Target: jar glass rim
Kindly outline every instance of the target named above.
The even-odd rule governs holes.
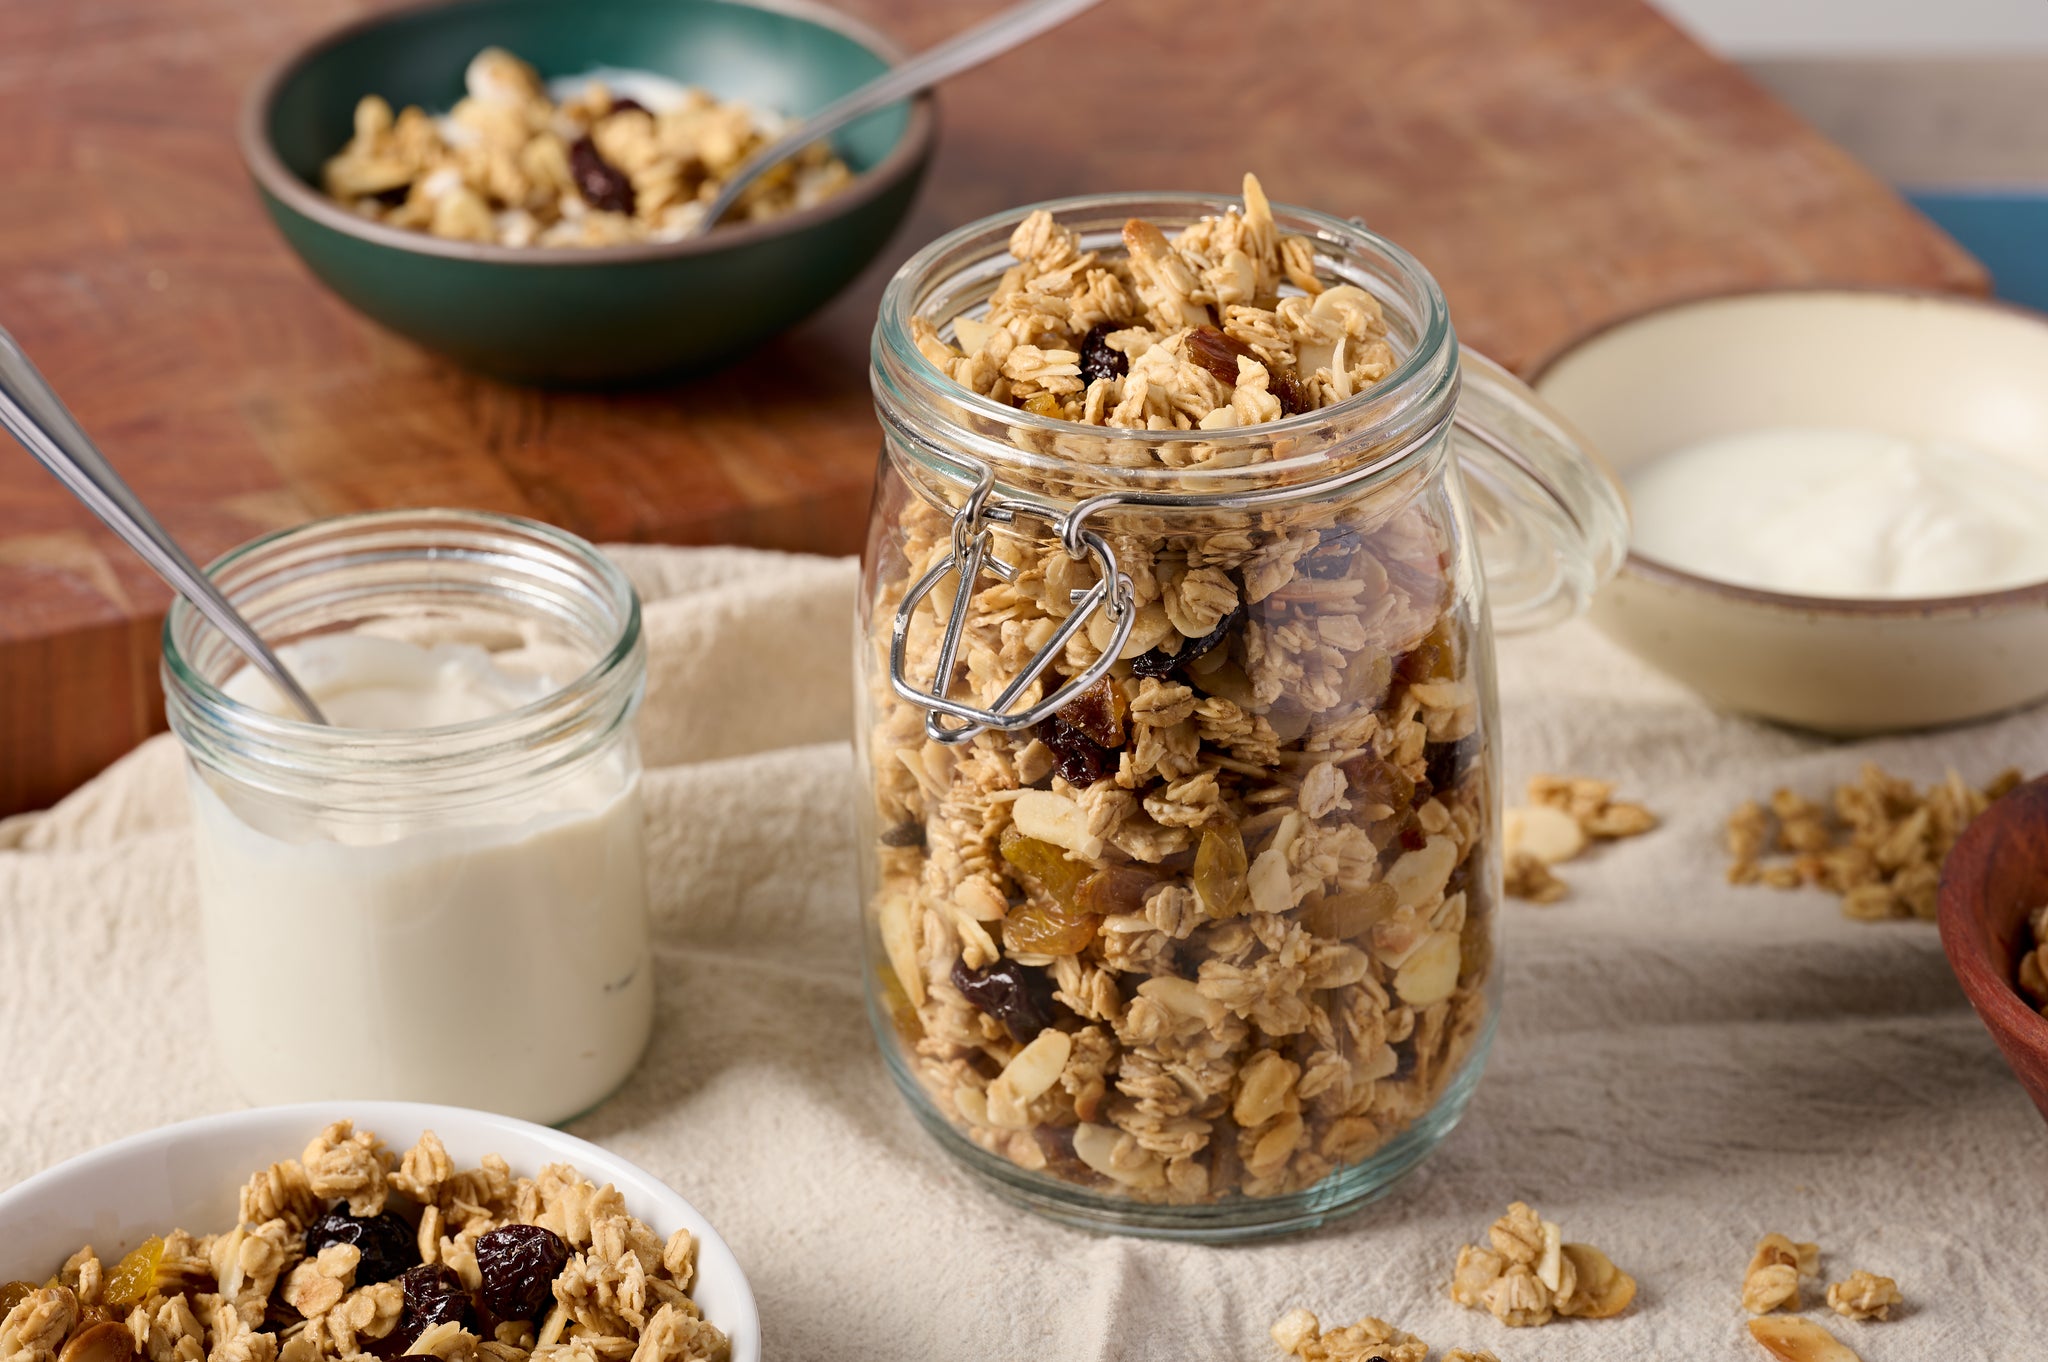
[[[307,536],[443,525],[485,532],[510,531],[542,542],[591,574],[619,623],[616,634],[583,672],[545,694],[514,709],[458,723],[386,732],[325,727],[293,714],[275,714],[235,699],[194,665],[178,642],[182,632],[202,637],[213,629],[182,596],[173,600],[161,632],[167,700],[180,699],[268,746],[329,748],[344,744],[352,754],[384,764],[414,754],[422,764],[473,759],[499,746],[490,740],[500,732],[532,735],[532,726],[567,708],[580,711],[635,655],[641,643],[642,615],[638,594],[619,567],[587,540],[534,519],[495,512],[452,508],[405,508],[330,516],[266,533],[229,550],[204,566],[208,576],[217,581],[229,571]],[[437,744],[445,749],[440,754],[420,751]],[[433,550],[426,550],[421,561],[432,560]]]
[[[985,422],[1007,426],[1027,438],[1088,437],[1152,448],[1190,442],[1272,441],[1310,434],[1406,395],[1442,367],[1455,374],[1457,342],[1441,287],[1415,255],[1359,222],[1276,201],[1271,206],[1279,229],[1310,236],[1319,246],[1387,262],[1419,322],[1414,344],[1385,377],[1342,402],[1255,425],[1208,430],[1145,430],[1099,426],[1029,412],[975,392],[943,373],[918,347],[910,325],[932,282],[947,268],[959,268],[964,249],[983,242],[982,260],[1002,250],[1010,231],[1032,213],[1044,209],[1060,220],[1134,210],[1184,209],[1198,215],[1244,208],[1241,196],[1179,191],[1098,193],[1047,200],[994,213],[942,235],[907,260],[886,285],[873,340],[873,380],[880,396],[897,374]],[[1187,488],[1207,480],[1243,479],[1252,468],[1235,467],[1094,467],[1091,472],[1138,484],[1166,480]],[[1288,478],[1328,463],[1330,450],[1320,447],[1253,466],[1258,476]],[[1056,469],[1064,460],[1013,446],[999,450],[1004,463]],[[998,446],[999,441],[974,439],[975,446]],[[982,454],[998,454],[997,448],[979,448]]]

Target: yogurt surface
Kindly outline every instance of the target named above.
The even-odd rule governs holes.
[[[2048,580],[2048,451],[2041,472],[1962,444],[1917,442],[1869,430],[1787,427],[1744,432],[1687,445],[1644,465],[1627,478],[1634,518],[1634,548],[1673,567],[1734,584],[1795,594],[1844,598],[1924,598],[1972,594]]]
[[[557,774],[483,791],[456,810],[424,807],[395,772],[390,799],[369,812],[274,795],[192,768],[198,875],[215,1027],[229,1073],[253,1102],[355,1097],[446,1101],[556,1123],[592,1106],[621,1082],[644,1048],[654,1015],[637,758],[629,739]],[[279,652],[337,727],[388,732],[424,730],[502,715],[557,690],[560,659],[512,650],[499,657],[471,643],[419,644],[355,633],[314,638]],[[223,687],[232,697],[274,714],[290,713],[269,683],[246,669]]]

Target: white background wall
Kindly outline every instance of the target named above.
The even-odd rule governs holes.
[[[1922,55],[1951,54],[1992,55],[2048,54],[2048,0],[1653,0],[1661,9],[1711,46],[1733,57]]]

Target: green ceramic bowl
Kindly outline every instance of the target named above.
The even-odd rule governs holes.
[[[444,111],[461,96],[464,67],[483,46],[499,45],[534,63],[545,79],[607,66],[644,69],[793,116],[805,116],[902,59],[894,44],[841,14],[797,0],[463,0],[385,14],[324,37],[282,62],[252,92],[239,129],[242,150],[264,203],[291,246],[323,282],[367,316],[474,369],[521,381],[566,384],[616,383],[703,369],[750,348],[821,307],[875,256],[906,213],[932,148],[934,118],[927,98],[885,110],[849,127],[832,140],[858,179],[837,197],[780,219],[722,227],[700,239],[588,249],[523,248],[456,242],[368,221],[326,198],[317,188],[320,166],[351,137],[353,107],[364,93]]]

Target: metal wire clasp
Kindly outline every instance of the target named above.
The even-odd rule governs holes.
[[[1085,528],[1086,517],[1117,499],[1099,496],[1063,512],[1032,502],[993,498],[994,471],[989,465],[957,456],[948,461],[973,468],[975,482],[952,521],[952,549],[911,586],[895,614],[890,649],[890,680],[897,696],[927,711],[925,726],[929,738],[948,745],[966,742],[987,728],[1012,733],[1043,722],[1107,673],[1127,643],[1136,615],[1131,578],[1121,573],[1114,552],[1100,534]],[[984,573],[1006,582],[1015,580],[1020,569],[999,559],[990,551],[996,526],[1012,526],[1025,519],[1041,521],[1055,533],[1071,559],[1093,558],[1099,575],[1092,587],[1070,593],[1073,609],[1054,634],[985,709],[949,697],[970,605]],[[1070,639],[1100,609],[1106,609],[1113,628],[1112,639],[1095,662],[1053,694],[1027,708],[1012,712],[1009,707],[1059,656]],[[949,572],[958,572],[959,582],[933,674],[922,689],[909,679],[906,664],[907,637],[914,612]]]

